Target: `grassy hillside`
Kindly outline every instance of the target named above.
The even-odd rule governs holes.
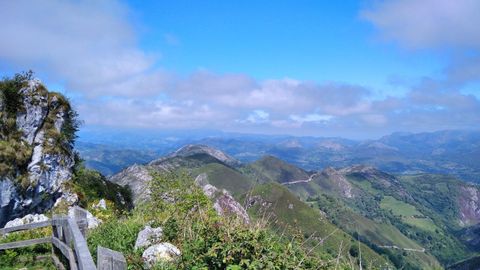
[[[239,172],[220,163],[210,163],[193,170],[192,175],[198,175],[202,173],[206,173],[208,177],[208,182],[216,187],[225,189],[229,191],[236,196],[243,194],[247,192],[251,189],[254,184],[253,180],[243,175]]]
[[[248,165],[244,170],[249,173],[254,177],[258,178],[259,182],[275,182],[282,183],[291,181],[309,179],[309,174],[303,170],[297,167],[287,163],[279,159],[272,156],[266,156]]]
[[[219,217],[214,210],[212,203],[188,175],[171,172],[162,174],[152,173],[153,178],[150,183],[151,199],[124,216],[110,218],[89,234],[88,243],[92,252],[99,245],[120,251],[125,255],[130,269],[142,269],[143,265],[141,257],[142,248],[136,252],[133,248],[137,234],[145,224],[163,227],[164,239],[181,249],[181,257],[169,263],[158,264],[155,269],[318,269],[357,269],[360,255],[365,269],[379,269],[387,264],[387,260],[377,254],[364,245],[360,245],[361,250],[357,254],[358,243],[348,235],[324,219],[318,210],[311,208],[297,199],[291,192],[275,183],[259,186],[253,189],[251,196],[276,204],[273,211],[278,217],[277,223],[267,222],[263,215],[255,215],[261,212],[254,203],[250,210],[256,219],[246,224],[232,217]],[[234,171],[225,167],[210,164],[206,168],[223,171],[222,177],[236,175]],[[290,204],[294,205],[294,213],[285,213]],[[317,236],[324,239],[322,246],[314,244],[320,240]],[[172,200],[164,200],[165,191]]]
[[[165,170],[186,171],[191,177],[195,178],[201,174],[203,180],[219,188],[228,190],[240,202],[249,206],[249,213],[255,222],[265,223],[274,233],[286,241],[290,241],[293,237],[299,241],[319,258],[325,261],[326,265],[335,262],[338,256],[341,265],[345,264],[353,268],[359,268],[361,256],[363,266],[369,269],[378,269],[386,265],[392,265],[387,257],[381,256],[364,244],[360,243],[360,253],[358,249],[359,243],[352,236],[333,224],[316,208],[312,207],[301,201],[288,189],[272,181],[280,177],[286,180],[292,180],[292,177],[303,179],[310,177],[304,171],[275,158],[268,157],[255,164],[233,168],[206,154],[195,154],[189,155],[188,153],[181,157],[174,155],[151,162],[147,167],[151,170],[160,172]],[[276,165],[281,167],[280,174],[276,170]],[[263,178],[254,178],[256,175]],[[264,208],[267,204],[271,207]],[[261,182],[269,182],[262,185]],[[263,166],[268,169],[263,170]]]
[[[318,253],[323,255],[327,259],[334,259],[340,251],[344,260],[348,263],[352,262],[357,268],[360,264],[360,257],[358,251],[358,242],[349,235],[328,221],[322,212],[317,209],[312,207],[301,201],[286,188],[276,183],[267,183],[255,187],[250,194],[250,204],[249,213],[256,218],[268,219],[275,230],[283,233],[287,232],[287,235],[298,234],[303,236],[305,243],[314,248]],[[362,265],[371,268],[380,268],[389,264],[388,260],[379,255],[364,244],[360,244],[360,248]]]
[[[338,170],[328,169],[315,174],[312,181],[286,185],[290,190],[305,201],[327,213],[328,218],[351,234],[358,233],[363,241],[379,252],[383,252],[385,246],[389,249],[390,257],[398,267],[404,263],[420,269],[438,267],[440,262],[444,265],[448,265],[472,255],[475,251],[465,245],[457,233],[459,226],[459,201],[462,195],[461,188],[465,184],[451,177],[428,175],[405,176],[398,178],[369,167],[357,166]],[[257,172],[275,170],[268,165],[267,169],[257,168]],[[283,179],[276,180],[270,176],[273,181],[282,183]],[[425,252],[407,251],[411,250],[425,250]],[[257,167],[263,164],[257,162]],[[472,243],[472,236],[468,239]],[[395,246],[401,249],[390,247]]]

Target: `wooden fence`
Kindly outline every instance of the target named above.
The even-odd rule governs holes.
[[[87,222],[87,211],[79,207],[75,207],[74,211],[75,215],[74,219],[63,216],[54,216],[51,220],[0,229],[0,236],[14,232],[35,229],[50,226],[52,227],[52,236],[43,238],[32,239],[14,242],[0,244],[0,250],[24,247],[37,244],[52,243],[52,260],[58,269],[83,270],[127,270],[127,265],[123,254],[109,249],[98,246],[97,249],[97,266],[96,266],[90,253],[86,242]],[[61,261],[67,261],[67,267]]]

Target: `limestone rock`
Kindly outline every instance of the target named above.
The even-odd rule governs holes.
[[[215,186],[208,184],[206,184],[202,189],[205,195],[210,198],[213,198],[214,196],[218,191],[218,190]]]
[[[215,199],[214,208],[219,215],[224,215],[233,214],[243,220],[243,222],[248,224],[250,220],[248,214],[242,205],[235,200],[226,190],[222,190],[221,194]]]
[[[149,191],[148,186],[152,178],[146,166],[136,164],[131,166],[119,173],[109,178],[108,180],[121,186],[127,186],[131,189],[132,193],[132,197],[134,204],[136,204],[149,198]]]
[[[67,206],[73,206],[78,204],[79,200],[79,198],[77,194],[66,191],[57,199],[54,205],[55,208],[63,203]]]
[[[41,222],[49,220],[49,218],[42,214],[29,214],[21,218],[17,218],[6,223],[5,228],[13,227],[27,224]]]
[[[15,121],[17,131],[22,133],[22,143],[27,144],[33,150],[28,163],[20,166],[26,166],[26,173],[17,165],[11,164],[13,171],[11,175],[0,178],[0,226],[4,225],[6,221],[31,213],[41,213],[53,207],[58,198],[62,197],[62,185],[71,179],[74,163],[74,156],[72,147],[69,142],[56,140],[52,137],[61,132],[64,125],[69,116],[68,112],[70,108],[59,100],[58,94],[53,94],[47,91],[38,79],[34,79],[25,82],[26,86],[18,90],[22,98],[21,105],[16,114]],[[27,185],[20,186],[18,179],[13,178],[21,176],[24,182],[28,178]],[[49,121],[53,121],[53,125],[48,125]],[[2,104],[2,113],[5,108]]]
[[[99,225],[104,222],[100,219],[94,216],[89,211],[85,210],[87,213],[87,225],[88,229],[93,229],[99,226]],[[68,215],[70,218],[75,219],[75,216],[74,207],[70,207],[68,211]]]
[[[99,204],[93,205],[93,209],[94,208],[105,210],[107,209],[107,207],[105,199],[101,199],[98,203]]]
[[[148,269],[152,268],[155,264],[172,262],[181,255],[180,251],[177,247],[170,243],[165,242],[163,243],[157,244],[149,247],[143,252],[142,257],[145,263],[145,267]]]
[[[23,104],[24,110],[17,114],[16,124],[18,129],[22,131],[23,135],[22,138],[26,140],[30,144],[32,144],[36,134],[42,125],[47,114],[48,110],[47,91],[38,91],[39,86],[40,88],[41,83],[37,78],[28,82],[28,86],[21,89],[20,92],[23,96]]]
[[[224,216],[229,214],[233,214],[242,219],[246,223],[248,224],[250,220],[248,214],[242,205],[235,200],[228,191],[224,189],[220,190],[214,186],[208,183],[208,178],[206,174],[202,174],[197,176],[195,182],[196,184],[201,186],[203,191],[205,195],[214,201],[214,208],[218,214]],[[201,184],[205,184],[202,186]]]
[[[163,236],[163,231],[161,227],[155,228],[153,228],[147,225],[144,229],[139,232],[136,241],[135,245],[135,249],[136,249],[149,246],[155,243],[160,241]]]
[[[3,178],[5,179],[0,179],[0,227],[7,222],[12,212],[21,207],[21,200],[20,196],[17,192],[17,190],[12,180],[8,178]]]

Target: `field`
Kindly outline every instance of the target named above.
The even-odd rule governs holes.
[[[385,196],[382,200],[380,204],[381,208],[383,209],[392,211],[393,214],[401,217],[402,221],[410,225],[417,227],[426,231],[435,232],[436,226],[432,221],[432,220],[425,216],[415,208],[415,206],[406,203],[398,200],[391,196]]]

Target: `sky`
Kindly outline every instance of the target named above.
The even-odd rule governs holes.
[[[319,136],[336,136],[350,138],[374,138],[393,132],[420,132],[450,129],[477,129],[480,122],[480,30],[480,1],[470,0],[309,1],[305,0],[253,1],[118,1],[114,0],[40,1],[0,1],[0,76],[10,76],[19,71],[32,69],[50,90],[62,92],[69,97],[84,123],[82,129],[169,130],[218,130],[230,132]]]

